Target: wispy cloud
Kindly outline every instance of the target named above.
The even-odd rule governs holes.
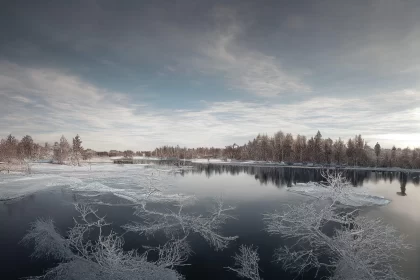
[[[246,31],[245,25],[238,20],[234,10],[228,9],[216,9],[216,28],[204,34],[199,43],[196,52],[201,55],[195,58],[194,65],[202,71],[213,73],[221,73],[227,80],[227,84],[235,88],[240,89],[253,94],[263,96],[275,96],[293,93],[306,93],[311,92],[311,87],[304,82],[299,76],[295,75],[283,68],[278,58],[263,53],[256,50],[251,50],[241,45],[238,41],[238,37]]]
[[[420,91],[413,89],[387,93],[363,99],[315,97],[299,103],[287,104],[264,102],[254,103],[237,101],[227,102],[201,102],[202,109],[188,109],[170,110],[157,108],[145,103],[137,103],[124,93],[110,91],[96,87],[80,78],[54,69],[29,68],[5,62],[0,62],[0,91],[5,97],[0,104],[0,117],[4,120],[0,125],[0,130],[4,135],[10,132],[21,138],[25,134],[31,134],[37,141],[57,141],[62,133],[70,138],[78,133],[82,136],[85,146],[96,149],[129,148],[137,150],[153,148],[158,145],[169,144],[173,145],[204,146],[212,145],[221,147],[234,142],[243,143],[254,137],[259,133],[273,133],[280,129],[294,134],[313,135],[318,128],[326,137],[350,137],[360,132],[370,141],[381,140],[384,145],[418,145],[417,138],[420,127]],[[12,97],[14,92],[19,92],[23,98],[33,102],[19,102]]]

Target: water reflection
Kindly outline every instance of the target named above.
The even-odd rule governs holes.
[[[204,174],[208,177],[219,175],[226,173],[234,176],[243,173],[251,175],[262,184],[266,184],[270,183],[280,187],[288,186],[289,187],[297,183],[316,182],[322,181],[321,169],[281,167],[241,166],[210,164],[207,165],[201,164],[190,170],[186,170],[181,173],[181,175],[188,173],[199,174]],[[381,182],[388,182],[398,181],[401,185],[401,195],[406,195],[405,189],[407,183],[412,183],[417,186],[420,184],[419,179],[419,173],[395,172],[397,171],[387,172],[379,172],[363,170],[341,170],[353,186],[362,186],[364,183],[371,182],[375,184]]]
[[[401,196],[405,196],[407,195],[406,192],[407,177],[408,177],[406,173],[401,172],[400,177],[400,186],[401,192],[397,192],[397,194]]]

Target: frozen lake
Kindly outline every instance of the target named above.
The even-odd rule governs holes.
[[[226,204],[236,207],[231,214],[236,217],[223,226],[221,232],[226,236],[239,236],[238,240],[232,241],[226,250],[216,252],[199,236],[189,236],[189,241],[194,253],[188,260],[189,265],[177,270],[188,279],[240,279],[233,273],[223,267],[234,265],[232,257],[237,251],[240,244],[253,244],[259,248],[261,275],[263,279],[292,279],[296,276],[282,270],[281,265],[272,262],[273,249],[287,241],[268,235],[264,230],[262,214],[284,207],[284,205],[302,202],[311,198],[287,190],[300,183],[317,182],[323,178],[317,169],[281,168],[242,166],[201,165],[192,169],[175,172],[164,166],[128,165],[97,164],[83,167],[75,167],[41,164],[33,167],[34,174],[26,176],[16,174],[10,175],[0,174],[0,198],[11,198],[0,202],[0,252],[2,279],[13,279],[42,274],[44,270],[54,265],[52,261],[31,259],[32,248],[19,243],[33,221],[40,217],[51,217],[62,234],[73,225],[73,217],[78,215],[72,203],[89,201],[102,204],[97,206],[101,214],[106,214],[106,219],[111,222],[114,230],[120,233],[125,232],[120,226],[135,220],[132,208],[127,205],[144,196],[144,185],[154,183],[144,179],[146,174],[163,177],[159,184],[164,187],[162,198],[172,198],[181,195],[193,195],[197,197],[197,202],[186,210],[192,213],[205,213],[211,204],[212,200],[221,196]],[[397,172],[346,171],[345,175],[355,188],[359,188],[371,194],[391,201],[388,205],[363,207],[363,215],[382,218],[408,237],[407,239],[415,248],[408,252],[405,261],[401,263],[406,278],[415,280],[420,278],[420,174],[409,174]],[[157,245],[163,242],[165,237],[159,234],[149,239],[134,233],[128,233],[124,235],[126,249],[139,248],[143,245]],[[308,273],[304,279],[312,279],[314,274]]]

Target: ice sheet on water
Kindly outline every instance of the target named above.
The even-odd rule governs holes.
[[[35,174],[31,175],[14,175],[10,176],[6,175],[0,178],[0,200],[9,200],[18,198],[29,195],[38,191],[45,190],[52,187],[56,182],[56,185],[69,185],[73,183],[78,180],[75,178],[64,178],[56,175],[44,174]]]
[[[349,186],[347,191],[340,193],[335,193],[330,189],[324,187],[312,182],[304,184],[305,183],[299,183],[292,187],[288,188],[288,191],[320,199],[324,199],[329,198],[334,199],[338,202],[343,205],[357,207],[365,206],[384,205],[389,204],[391,200],[384,198],[386,197],[371,195],[364,191],[359,188]]]
[[[164,194],[164,191],[171,185],[171,181],[174,175],[173,172],[169,172],[152,168],[145,168],[139,165],[128,165],[122,166],[111,164],[100,164],[90,167],[83,166],[81,167],[67,166],[52,164],[40,164],[32,166],[35,174],[30,175],[20,174],[0,174],[0,200],[7,200],[17,198],[50,188],[57,187],[65,187],[84,195],[90,195],[95,196],[99,194],[112,194],[119,197],[133,202],[137,202],[147,197],[150,200],[164,200],[179,199],[172,195]],[[149,195],[153,189],[153,196]]]

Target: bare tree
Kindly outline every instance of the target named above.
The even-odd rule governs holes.
[[[345,145],[343,141],[340,138],[334,142],[333,147],[333,156],[334,160],[337,164],[341,164],[344,161],[345,157]]]
[[[1,159],[4,163],[5,168],[8,172],[9,173],[12,168],[16,163],[17,165],[17,155],[18,141],[15,137],[10,134],[9,134],[6,139],[2,139],[0,145],[0,155]]]
[[[60,138],[60,142],[55,142],[53,149],[54,151],[54,158],[59,164],[63,164],[68,160],[70,153],[71,149],[69,144],[67,140],[64,136],[64,135]]]
[[[228,246],[229,242],[235,240],[238,236],[224,236],[219,233],[220,227],[229,219],[233,217],[226,213],[233,210],[233,207],[225,207],[221,199],[217,200],[212,210],[208,216],[197,215],[193,215],[183,212],[184,208],[190,204],[192,204],[191,200],[181,199],[175,206],[177,210],[169,210],[164,212],[155,210],[148,209],[146,202],[136,208],[134,215],[142,218],[143,222],[133,222],[122,227],[128,231],[146,235],[152,235],[159,231],[164,231],[170,238],[183,238],[193,233],[198,234],[217,250],[222,250]]]

